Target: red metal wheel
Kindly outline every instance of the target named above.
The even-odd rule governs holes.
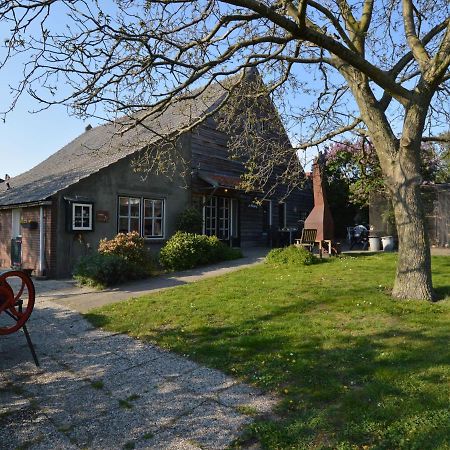
[[[31,278],[23,272],[19,271],[9,271],[0,276],[0,335],[10,334],[22,328],[32,313],[35,301],[35,289]]]

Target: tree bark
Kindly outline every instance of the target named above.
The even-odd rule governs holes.
[[[398,257],[396,276],[392,293],[393,297],[426,300],[433,300],[433,295],[431,271],[431,261],[428,235],[425,226],[425,221],[419,185],[416,181],[417,176],[409,174],[400,174],[401,170],[396,170],[397,173],[392,177],[396,179],[395,185],[390,187],[399,242]]]
[[[427,300],[431,301],[434,297],[432,284],[430,245],[425,223],[425,217],[420,190],[422,179],[420,172],[421,139],[426,113],[426,106],[427,100],[424,96],[425,105],[417,104],[412,105],[406,112],[402,135],[392,169],[389,177],[392,181],[389,187],[391,194],[399,242],[398,259],[396,277],[392,294],[394,297]]]

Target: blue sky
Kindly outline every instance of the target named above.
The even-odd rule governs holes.
[[[65,107],[59,106],[54,106],[47,110],[34,114],[30,112],[39,108],[39,104],[28,95],[23,95],[13,111],[8,114],[4,123],[0,120],[0,177],[3,178],[5,174],[15,176],[33,167],[61,148],[84,131],[85,126],[89,123],[96,125],[99,120],[91,119],[85,121],[69,115]],[[11,97],[9,85],[16,85],[21,76],[23,59],[14,59],[9,61],[8,65],[0,70],[0,112],[7,110],[10,105]],[[61,18],[56,14],[49,19],[49,26],[56,27],[60,26]],[[0,35],[7,35],[8,31],[3,25],[0,31]],[[64,86],[59,86],[59,89],[64,89]]]
[[[36,114],[31,114],[27,111],[34,105],[29,99],[23,98],[19,106],[7,116],[5,123],[0,122],[0,177],[3,177],[6,173],[13,177],[31,168],[55,152],[84,131],[86,124],[94,121],[85,122],[74,117],[69,117],[64,107],[55,107],[49,110]],[[0,82],[3,87],[4,77],[0,75]],[[5,108],[5,103],[1,100],[1,107]],[[5,99],[3,94],[0,98]]]

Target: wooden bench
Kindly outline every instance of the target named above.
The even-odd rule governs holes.
[[[316,241],[317,233],[317,229],[309,229],[303,228],[301,238],[295,240],[295,245],[299,247],[303,247],[308,249],[311,253],[312,251]]]

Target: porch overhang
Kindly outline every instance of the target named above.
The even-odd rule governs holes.
[[[241,182],[240,177],[236,176],[225,175],[200,171],[197,174],[198,178],[210,185],[213,189],[221,188],[226,189],[239,190],[239,186]]]

